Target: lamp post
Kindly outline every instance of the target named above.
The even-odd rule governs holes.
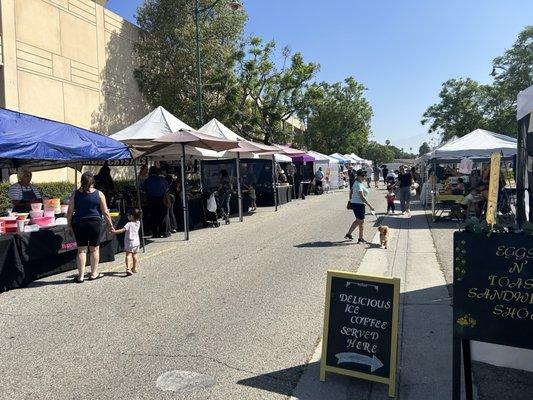
[[[504,71],[507,71],[507,69],[503,67],[499,66],[493,66],[492,72],[489,75],[493,77],[495,77],[499,74],[496,71],[496,69],[500,69]]]
[[[202,8],[200,4],[200,0],[195,0],[195,9],[194,13],[196,32],[196,63],[197,85],[197,105],[198,123],[198,127],[203,126],[203,91],[202,78],[201,59],[200,42],[201,40],[199,18],[200,20],[200,15],[212,9],[222,0],[216,0],[208,6]],[[235,1],[229,1],[226,5],[231,11],[237,11],[243,8],[242,3]]]

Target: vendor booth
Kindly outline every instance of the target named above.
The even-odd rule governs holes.
[[[70,125],[0,108],[0,166],[11,168],[28,167],[41,169],[108,160],[131,160],[130,151],[124,144],[102,135]],[[44,208],[36,198],[32,203],[32,209],[44,209],[43,215],[48,212],[51,216],[40,217],[34,214],[21,213],[0,217],[0,291],[21,287],[36,279],[55,273],[76,268],[76,242],[66,225],[65,211],[66,207],[60,204],[67,204],[67,199],[43,199]],[[114,261],[114,254],[121,249],[115,236],[107,234],[106,229],[102,229],[100,244],[100,262]],[[1,210],[5,216],[11,210]],[[118,214],[113,223],[118,224]]]
[[[316,172],[321,166],[325,176],[329,181],[330,189],[338,189],[340,185],[339,178],[339,160],[315,151],[309,151],[308,154],[315,158],[313,165],[314,172]]]
[[[428,182],[422,189],[422,197],[427,190],[431,191],[432,214],[435,221],[444,218],[461,220],[470,215],[481,216],[485,199],[482,190],[474,195],[476,197],[467,210],[462,211],[460,205],[471,189],[475,189],[488,182],[489,165],[491,156],[495,152],[501,154],[505,171],[502,171],[502,179],[507,181],[511,180],[511,166],[513,158],[517,151],[517,142],[515,138],[480,129],[478,129],[460,138],[448,142],[431,153]],[[507,200],[515,194],[515,188],[508,186],[501,191]]]

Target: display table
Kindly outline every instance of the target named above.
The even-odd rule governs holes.
[[[461,221],[463,217],[461,209],[459,205],[464,198],[464,195],[442,194],[437,194],[433,193],[432,206],[432,213],[434,222],[441,220],[448,219],[454,220],[455,219]]]
[[[57,227],[44,228],[36,232],[26,233],[18,233],[0,236],[0,292],[20,287],[40,278],[76,268],[76,262],[77,248],[75,238],[66,226],[55,226]],[[100,263],[114,261],[116,252],[122,251],[122,245],[120,239],[113,234],[108,233],[105,223],[103,223],[101,232],[100,245]],[[114,221],[115,226],[121,226],[118,217]]]
[[[272,191],[257,191],[257,206],[262,207],[270,207],[275,205],[275,200]],[[287,185],[285,186],[277,186],[278,205],[282,205],[287,203],[292,200],[292,185]]]

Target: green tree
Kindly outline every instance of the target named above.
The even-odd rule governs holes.
[[[395,157],[394,152],[391,146],[383,145],[379,143],[374,141],[370,141],[364,148],[360,156],[365,159],[373,161],[375,165],[380,165],[384,163],[392,162]]]
[[[487,127],[488,123],[486,119],[484,110],[487,99],[487,87],[469,78],[463,79],[451,79],[442,84],[442,88],[439,94],[440,102],[429,107],[424,113],[421,121],[422,125],[429,124],[429,133],[434,132],[440,134],[443,141],[447,140],[456,135],[460,137],[478,128],[482,128]]]
[[[237,80],[237,106],[233,119],[233,127],[243,136],[262,140],[266,143],[276,142],[280,143],[288,141],[289,134],[283,130],[283,122],[289,117],[298,113],[304,106],[304,95],[311,80],[320,67],[314,63],[306,63],[301,53],[292,53],[288,47],[283,48],[279,67],[276,63],[276,45],[275,41],[263,42],[259,37],[252,37],[247,45],[243,45],[238,57],[236,72]]]
[[[533,25],[526,27],[519,35],[516,41],[510,49],[506,50],[502,56],[497,57],[493,60],[494,82],[490,89],[488,102],[486,111],[488,115],[490,129],[496,132],[500,132],[514,135],[516,131],[516,100],[518,92],[532,85],[533,85]]]
[[[421,146],[419,148],[419,156],[421,156],[430,152],[432,150],[427,142],[423,142]]]
[[[135,72],[139,87],[144,96],[152,107],[161,105],[187,123],[196,126],[198,117],[196,106],[197,93],[196,84],[196,63],[194,11],[194,2],[189,0],[145,0],[137,12],[137,21],[140,28],[140,37],[135,47],[139,58],[139,65]],[[242,34],[247,17],[245,13],[232,11],[226,6],[229,0],[223,0],[210,11],[203,14],[200,20],[201,36],[202,71],[205,120],[215,117],[221,118],[231,112],[235,99],[235,78],[233,74],[237,53],[242,39]],[[201,1],[203,7],[207,6],[209,1]]]
[[[364,96],[366,88],[352,77],[348,77],[344,81],[331,84],[325,83],[311,85],[304,99],[305,105],[302,109],[300,116],[307,121],[307,130],[303,145],[326,154],[337,152],[361,154],[366,147],[370,133],[370,125],[372,114],[372,108]]]

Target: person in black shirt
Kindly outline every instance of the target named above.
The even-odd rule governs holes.
[[[349,186],[350,190],[352,189],[353,185],[354,184],[357,177],[355,170],[354,172],[353,166],[349,165],[348,168]]]
[[[387,186],[387,176],[389,172],[389,171],[386,165],[383,165],[382,174],[385,186],[386,184]]]
[[[400,166],[398,178],[399,192],[400,198],[400,202],[402,214],[406,213],[410,214],[410,204],[411,196],[410,191],[413,184],[413,178],[411,172],[404,167],[406,166]]]

